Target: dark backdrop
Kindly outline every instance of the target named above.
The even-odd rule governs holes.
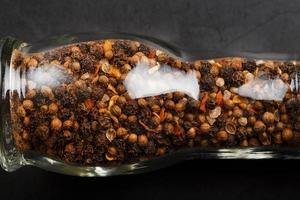
[[[218,0],[196,1],[183,1],[176,0],[162,1],[131,0],[123,1],[111,0],[107,1],[91,0],[81,1],[19,0],[0,0],[0,36],[12,36],[30,42],[53,36],[67,33],[105,31],[117,31],[135,33],[151,36],[167,41],[175,45],[188,49],[228,51],[300,52],[300,1],[260,0],[236,0],[230,1]],[[98,199],[111,199],[115,197],[122,199],[241,199],[300,199],[300,163],[296,161],[278,161],[196,160],[179,164],[169,168],[141,175],[126,176],[103,178],[82,178],[65,176],[44,171],[34,167],[25,167],[13,173],[6,173],[0,169],[0,198],[5,200],[12,199],[53,199],[59,196],[66,198],[82,195],[85,199],[89,198]]]

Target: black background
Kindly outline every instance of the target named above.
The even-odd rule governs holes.
[[[260,0],[240,0],[226,1],[222,0],[190,1],[177,0],[161,1],[132,0],[122,1],[113,0],[107,1],[88,0],[84,1],[67,1],[33,0],[22,1],[0,0],[0,37],[9,35],[28,42],[32,42],[52,36],[70,33],[87,32],[117,31],[141,34],[158,38],[185,49],[229,51],[288,52],[300,52],[300,1]],[[300,199],[300,162],[296,161],[260,160],[255,161],[229,160],[194,160],[154,172],[138,175],[101,178],[83,178],[66,176],[44,171],[34,167],[25,167],[13,173],[7,173],[0,169],[0,198],[5,200],[12,199],[53,199],[60,196],[64,198],[73,198],[79,196],[96,199],[108,199],[117,197],[121,199],[284,199]]]

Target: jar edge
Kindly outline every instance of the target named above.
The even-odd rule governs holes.
[[[0,96],[1,94],[0,103],[0,112],[1,116],[0,123],[0,165],[4,170],[9,171],[13,171],[21,167],[25,162],[22,153],[15,148],[13,137],[11,133],[10,119],[9,114],[10,116],[9,102],[5,95],[3,89],[6,70],[10,67],[11,58],[13,50],[22,47],[22,42],[12,37],[8,37],[0,38]]]

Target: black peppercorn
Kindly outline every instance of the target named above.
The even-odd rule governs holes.
[[[233,68],[229,66],[225,66],[220,69],[220,73],[221,77],[225,80],[225,85],[230,86],[231,86],[233,79],[232,81],[232,76],[235,71],[234,68]]]
[[[214,109],[216,105],[216,103],[215,99],[211,98],[209,98],[206,103],[206,107],[209,109]]]
[[[138,103],[135,101],[128,101],[126,104],[125,108],[124,109],[124,113],[128,115],[136,115],[139,111]]]
[[[201,82],[200,85],[201,91],[202,89],[206,91],[211,91],[214,85],[215,85],[215,81],[213,77],[209,74],[205,75],[204,74],[200,81]]]
[[[94,73],[95,69],[95,67],[96,61],[95,56],[87,54],[81,59],[80,60],[81,69],[82,73],[91,72],[89,73]]]
[[[200,71],[201,75],[205,76],[205,75],[209,74],[212,66],[210,63],[206,62],[201,62]]]
[[[244,77],[242,72],[241,71],[237,71],[233,73],[232,78],[232,85],[236,87],[237,87],[241,86],[244,82]]]
[[[243,69],[248,71],[252,73],[254,72],[256,68],[256,64],[255,61],[248,61],[244,63],[242,63]]]

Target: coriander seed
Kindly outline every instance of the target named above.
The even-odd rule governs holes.
[[[146,135],[139,135],[138,138],[138,142],[139,146],[144,147],[146,147],[148,144],[148,139]]]
[[[57,131],[59,131],[61,129],[62,125],[62,123],[60,119],[56,118],[54,118],[51,122],[51,129]]]
[[[137,135],[133,133],[131,133],[130,135],[129,133],[128,140],[129,142],[133,144],[137,142]]]

